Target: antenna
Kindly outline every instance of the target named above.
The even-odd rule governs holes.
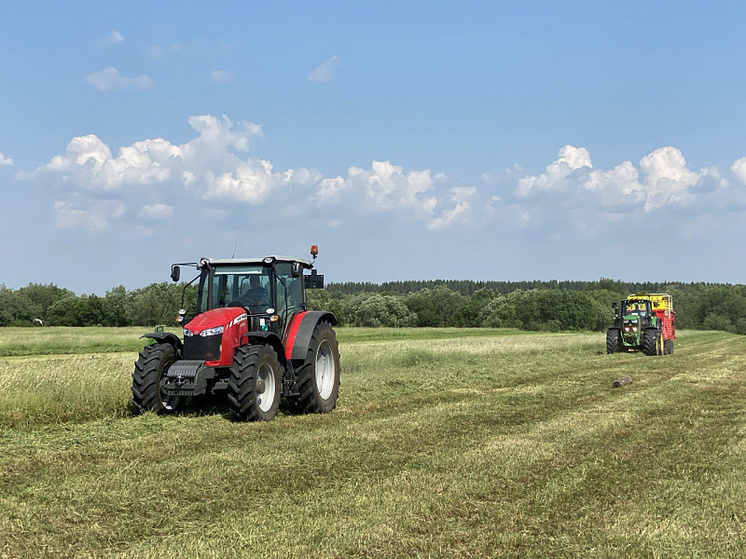
[[[234,258],[235,256],[236,249],[238,244],[238,239],[235,244],[233,253],[231,258]]]

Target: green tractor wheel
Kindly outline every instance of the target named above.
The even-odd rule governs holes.
[[[650,356],[658,354],[659,333],[657,329],[648,329],[643,332],[642,341],[642,350],[644,354]]]
[[[620,351],[621,339],[621,334],[619,330],[615,329],[608,329],[606,336],[606,346],[607,354],[612,354]]]

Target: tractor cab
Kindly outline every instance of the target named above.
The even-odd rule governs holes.
[[[303,270],[312,268],[310,261],[282,257],[270,256],[262,259],[201,260],[197,302],[197,314],[228,308],[243,308],[249,319],[249,329],[259,331],[272,331],[281,335],[291,316],[295,313],[306,310],[306,302]]]
[[[649,317],[652,313],[650,300],[624,300],[622,303],[622,316],[627,316],[636,315],[642,317]]]

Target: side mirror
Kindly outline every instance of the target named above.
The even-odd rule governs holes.
[[[292,276],[293,278],[297,278],[301,276],[302,274],[302,265],[298,262],[293,262],[292,265]]]
[[[178,282],[180,278],[180,267],[177,265],[172,265],[171,269],[171,273],[170,276],[173,282]]]
[[[616,309],[618,305],[617,302],[612,302],[611,307],[611,308]]]
[[[312,270],[310,275],[304,276],[305,287],[308,289],[320,289],[324,288],[324,275],[319,275],[316,270]]]

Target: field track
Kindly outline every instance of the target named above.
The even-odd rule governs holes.
[[[604,355],[604,334],[528,334],[504,330],[410,329],[398,330],[341,329],[342,382],[338,409],[329,415],[281,416],[264,424],[232,424],[221,407],[190,411],[178,416],[128,416],[130,373],[141,342],[135,329],[0,329],[0,557],[538,557],[746,557],[746,338],[719,332],[683,332],[673,356]],[[628,374],[633,383],[614,390],[611,382]]]

